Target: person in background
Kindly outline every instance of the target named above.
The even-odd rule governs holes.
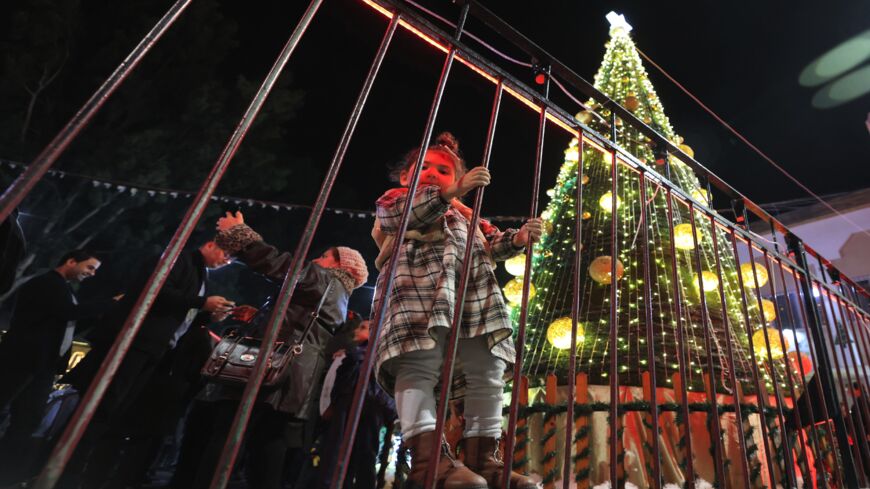
[[[9,426],[0,444],[0,482],[13,483],[32,476],[36,468],[30,466],[38,449],[36,440],[31,436],[41,422],[57,374],[62,373],[67,365],[77,320],[97,316],[110,310],[118,303],[112,297],[80,304],[70,286],[93,276],[102,264],[91,251],[75,250],[63,254],[55,268],[33,278],[20,287],[14,307],[9,329],[0,342],[0,410],[9,405],[11,417]]]
[[[345,437],[345,428],[369,339],[370,321],[361,319],[358,314],[353,314],[347,324],[353,343],[346,348],[335,351],[332,363],[325,378],[320,400],[320,413],[324,428],[319,443],[320,461],[318,465],[317,487],[326,488],[330,486],[333,470],[337,464],[339,448]],[[377,474],[375,470],[381,428],[394,422],[396,415],[394,401],[380,386],[372,376],[367,382],[363,407],[354,441],[343,488],[372,489],[376,487]]]
[[[69,463],[61,481],[62,487],[92,486],[102,482],[116,454],[110,447],[118,443],[117,434],[124,432],[125,415],[133,406],[139,395],[155,373],[167,353],[175,347],[180,337],[187,332],[200,312],[210,313],[215,320],[223,319],[235,304],[221,296],[207,294],[208,270],[223,267],[231,261],[227,253],[213,241],[207,241],[198,247],[182,253],[174,264],[134,340],[109,386],[89,426]],[[157,264],[155,257],[146,261],[134,275],[119,308],[100,322],[91,338],[93,349],[63,380],[84,393],[93,380]]]

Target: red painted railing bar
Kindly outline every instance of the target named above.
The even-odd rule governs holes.
[[[796,414],[798,436],[803,439],[804,426],[814,426],[816,418],[813,402],[806,402],[810,418],[805,424],[801,418],[798,403],[798,398],[793,388],[795,381],[790,377],[789,381],[792,385],[793,408]],[[783,290],[783,296],[786,302],[786,310],[787,316],[795,331],[797,331],[799,323],[793,315],[788,286],[785,279],[784,264],[777,260],[777,266]],[[817,435],[816,430],[811,428],[809,439],[814,455],[815,467],[818,474],[824,474],[825,472],[820,444]],[[808,396],[806,380],[806,374],[801,357],[802,353],[795,337],[795,348],[798,355],[797,367],[802,395]],[[822,477],[823,487],[827,489],[829,485],[826,477]],[[791,365],[786,365],[787,370],[791,373]],[[805,445],[802,441],[802,450],[807,450]],[[796,293],[800,292],[796,283]],[[781,336],[782,345],[786,344]],[[810,396],[805,398],[809,400]]]
[[[650,434],[652,453],[651,465],[653,474],[652,487],[661,488],[663,484],[661,470],[659,430],[659,411],[657,399],[657,382],[654,328],[652,304],[651,284],[652,278],[649,245],[649,232],[648,228],[649,216],[647,196],[647,179],[645,171],[640,171],[639,176],[640,186],[639,190],[641,210],[640,217],[640,222],[643,262],[643,299],[646,328],[647,358],[651,398],[647,400],[650,404],[650,413],[651,417]],[[581,216],[581,212],[576,215]]]
[[[717,399],[717,384],[715,372],[715,363],[713,358],[712,345],[708,324],[709,320],[703,280],[703,268],[701,259],[700,248],[697,238],[697,227],[694,204],[689,200],[688,209],[692,235],[695,265],[697,269],[697,277],[699,289],[702,328],[705,352],[707,359],[708,374],[707,393],[710,410],[707,415],[713,419],[709,425],[712,429],[710,433],[714,459],[714,468],[718,484],[725,485],[725,478],[722,431]]]
[[[22,201],[77,136],[90,122],[106,101],[135,69],[153,46],[180,16],[193,0],[177,0],[139,43],[60,131],[36,157],[23,173],[6,189],[0,199],[0,222],[4,221]]]
[[[783,399],[773,359],[770,340],[768,332],[767,322],[762,305],[761,287],[755,287],[754,289],[759,312],[763,323],[761,329],[764,338],[767,360],[767,367],[774,390],[774,395],[776,402],[776,420],[779,425],[780,440],[782,452],[789,455],[783,458],[784,471],[789,487],[797,487],[797,479],[794,470],[794,454],[785,429],[785,420],[783,410]],[[752,278],[755,284],[759,284],[760,282],[753,254],[753,245],[748,246],[749,261],[752,265]],[[764,257],[767,258],[767,251],[764,249]],[[774,280],[770,280],[771,285]]]
[[[800,410],[797,407],[797,396],[794,387],[795,383],[792,373],[792,367],[789,363],[786,348],[785,350],[786,340],[783,331],[783,327],[781,315],[777,312],[774,322],[777,332],[778,338],[783,349],[783,353],[785,360],[785,374],[792,403],[792,408],[791,413],[799,431],[803,425],[800,414]],[[765,267],[769,272],[769,282],[772,298],[776,299],[779,295],[776,285],[776,279],[772,272],[770,256],[765,251],[764,256]],[[798,441],[801,448],[800,452],[803,464],[801,470],[805,475],[810,473],[810,466],[807,454],[807,447],[803,436],[798,436]],[[787,299],[787,289],[783,280],[782,282],[783,294]],[[782,432],[787,435],[785,428],[787,420],[783,419],[783,428]],[[776,265],[781,271],[781,266],[778,262]],[[789,453],[794,453],[794,447],[789,447],[793,450]]]
[[[866,403],[860,402],[854,392],[853,386],[857,383],[860,386],[862,386],[857,368],[857,364],[852,346],[847,344],[840,352],[843,357],[843,362],[847,374],[848,384],[848,392],[851,396],[853,400],[853,408],[854,414],[850,412],[849,415],[855,417],[864,431],[860,431],[856,425],[856,443],[863,455],[861,458],[863,462],[870,459],[870,451],[867,440],[868,413]],[[838,310],[843,323],[843,327],[847,335],[847,340],[851,339],[849,323],[841,301],[835,297],[829,297],[833,314],[833,302],[836,302]],[[853,366],[855,369],[855,377],[853,380],[846,356],[843,349],[847,350]],[[867,473],[862,473],[864,480],[864,485],[867,486]],[[862,392],[866,391],[861,387]]]
[[[807,335],[808,343],[808,349],[813,367],[817,377],[817,381],[812,383],[816,388],[815,393],[816,399],[822,400],[819,406],[822,417],[825,421],[831,419],[831,415],[828,410],[822,385],[818,377],[820,377],[820,364],[817,360],[815,349],[820,347],[816,345],[812,332]],[[838,486],[845,487],[846,484],[840,457],[836,456],[838,444],[830,429],[825,429],[824,434],[827,442],[834,452],[833,459],[837,477]],[[803,299],[804,294],[798,273],[807,281],[807,285],[811,283],[809,277],[800,272],[796,272],[793,277],[799,300]],[[811,327],[807,317],[807,312],[804,307],[799,307],[801,314],[801,318],[808,333]],[[801,363],[800,367],[802,375],[805,379],[806,374]],[[807,392],[807,385],[804,380],[804,392]],[[815,428],[813,432],[815,435]]]
[[[620,422],[619,411],[618,353],[618,297],[619,282],[617,272],[618,242],[617,232],[618,218],[617,210],[618,206],[618,163],[615,152],[608,152],[611,163],[611,243],[610,254],[611,258],[610,293],[610,336],[609,340],[610,362],[609,376],[610,394],[609,421],[610,434],[609,457],[609,467],[611,487],[618,487],[618,475],[617,471],[618,459],[618,439]],[[616,134],[615,123],[613,133],[614,143]],[[577,219],[583,219],[579,215]],[[569,383],[574,380],[569,379]],[[612,122],[616,119],[612,118]]]
[[[512,470],[518,412],[520,377],[525,348],[525,342],[527,325],[532,261],[532,245],[527,246],[520,309],[520,314],[515,342],[516,356],[512,371],[513,385],[511,396],[511,408],[509,412],[508,426],[505,443],[505,456],[506,460],[501,479],[501,489],[509,489],[510,474]],[[545,134],[548,109],[543,103],[539,115],[538,129],[532,186],[532,193],[529,211],[529,217],[537,217]],[[550,82],[548,77],[545,83],[544,92],[548,92]],[[574,379],[569,379],[570,384]]]
[[[683,420],[683,435],[686,441],[684,454],[686,462],[686,487],[690,489],[694,488],[695,478],[693,455],[688,404],[687,387],[688,378],[687,373],[687,349],[684,336],[682,320],[683,316],[679,271],[674,236],[673,196],[668,186],[665,194],[666,200],[667,218],[670,246],[672,273],[672,283],[674,294],[675,319],[677,335],[677,355],[678,370],[680,377],[680,415]]]
[[[730,331],[732,327],[728,314],[723,280],[719,280],[718,287],[725,336],[726,352],[728,364],[729,380],[733,390],[733,401],[736,424],[742,433],[744,424],[743,414],[740,405],[740,389],[736,376],[736,372]],[[749,489],[751,485],[746,443],[745,438],[741,433],[737,436],[740,453],[740,461],[744,489]],[[714,221],[711,217],[709,226],[712,243],[712,252],[715,259],[716,275],[722,277],[722,271],[717,234],[717,227]]]
[[[831,346],[833,363],[840,392],[840,399],[837,405],[846,421],[847,434],[851,437],[853,443],[857,443],[856,428],[853,422],[853,418],[849,412],[848,407],[848,390],[844,384],[843,373],[840,363],[837,346],[834,340],[832,329],[836,327],[836,320],[832,305],[829,305],[826,299],[827,294],[825,294],[823,285],[819,284],[815,286],[820,290],[819,301],[821,308],[821,315],[824,320],[820,327],[828,342]],[[863,487],[865,478],[862,456],[853,457],[853,459]],[[848,444],[841,448],[844,451],[851,450],[851,446]],[[830,306],[830,316],[827,314]]]
[[[759,411],[759,416],[762,433],[762,437],[765,453],[765,460],[772,483],[776,483],[771,451],[768,428],[766,420],[765,407],[767,403],[767,390],[762,388],[758,372],[758,361],[752,339],[752,325],[754,322],[750,317],[748,309],[748,303],[745,290],[744,280],[741,267],[737,267],[736,271],[738,279],[738,289],[741,295],[741,304],[745,325],[752,366],[751,369],[754,385],[755,384],[757,404]],[[730,234],[733,256],[737,257],[740,256],[737,246],[737,239],[735,230],[732,227]],[[750,242],[748,246],[752,246]]]
[[[574,231],[575,241],[575,246],[573,276],[573,289],[571,307],[571,337],[568,364],[566,410],[566,422],[563,459],[563,474],[562,483],[563,489],[569,489],[572,478],[572,469],[574,465],[572,461],[572,448],[574,444],[574,408],[576,396],[575,389],[577,345],[577,326],[580,307],[580,297],[582,236],[582,217],[583,208],[582,204],[583,190],[583,165],[584,161],[583,152],[584,146],[582,129],[578,134],[578,155],[575,192],[575,227]]]

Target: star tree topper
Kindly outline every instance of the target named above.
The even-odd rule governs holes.
[[[613,36],[618,34],[627,35],[633,28],[625,19],[624,15],[611,11],[606,16],[606,18],[610,24],[610,35]]]

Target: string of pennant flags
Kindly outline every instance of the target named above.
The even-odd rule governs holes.
[[[50,176],[61,179],[69,177],[90,181],[91,185],[95,188],[113,189],[122,193],[127,193],[133,196],[142,193],[154,198],[159,195],[174,198],[192,198],[194,193],[185,190],[137,184],[122,181],[97,178],[92,176],[77,173],[51,169],[47,172]],[[234,204],[234,205],[251,207],[258,206],[263,209],[271,208],[276,211],[311,210],[312,206],[308,205],[224,195],[212,195],[212,201]],[[373,219],[375,214],[374,210],[326,207],[325,211],[337,215],[342,215],[352,218]],[[494,222],[517,222],[524,221],[526,217],[514,216],[490,216],[488,220]],[[22,171],[28,166],[22,163],[0,158],[0,165],[16,170]]]

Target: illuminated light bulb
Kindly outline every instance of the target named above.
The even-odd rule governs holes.
[[[602,195],[598,202],[600,207],[607,212],[612,212],[612,204],[613,206],[612,197],[612,193],[609,191]],[[616,207],[619,208],[621,204],[621,200],[617,195],[616,200]]]
[[[516,277],[523,277],[525,272],[526,254],[519,254],[509,259],[504,262],[504,266],[507,272]]]
[[[565,156],[564,159],[569,162],[576,163],[579,159],[579,150],[575,147],[570,147],[564,151]]]
[[[741,274],[743,278],[744,285],[750,288],[759,288],[764,286],[769,281],[769,275],[767,269],[763,266],[761,264],[755,263],[755,275],[753,275],[753,265],[751,261],[747,263],[743,263],[740,267]]]
[[[571,348],[571,339],[572,321],[570,317],[562,317],[551,322],[547,329],[547,340],[555,349],[565,350]],[[581,344],[585,339],[585,330],[582,324],[578,320],[577,325],[577,344]]]
[[[702,271],[701,276],[701,284],[705,293],[709,293],[717,290],[719,282],[718,276],[714,273],[710,271]],[[697,288],[698,285],[697,278],[695,283]]]
[[[589,264],[589,272],[592,279],[601,284],[606,285],[610,284],[612,281],[612,262],[610,256],[604,255],[596,258]],[[621,279],[624,273],[624,267],[621,261],[617,258],[616,263],[616,280]]]
[[[689,223],[675,225],[673,230],[674,234],[674,245],[677,249],[686,250],[692,250],[695,246],[695,241],[700,241],[702,237],[700,230],[696,228],[695,237],[694,241],[692,237],[692,225]]]
[[[509,281],[503,288],[503,292],[508,302],[514,305],[518,305],[522,303],[523,277],[516,277]],[[536,292],[534,285],[529,282],[529,302],[535,296]]]
[[[767,299],[761,299],[762,313],[765,323],[771,322],[777,318],[776,309],[775,303]]]
[[[781,341],[777,330],[772,328],[763,328],[756,331],[752,336],[752,343],[755,350],[764,360],[768,354],[767,345],[765,341],[765,331],[767,331],[767,335],[770,346],[769,356],[774,360],[783,358],[786,352],[789,348],[789,344],[787,340],[783,343]]]

